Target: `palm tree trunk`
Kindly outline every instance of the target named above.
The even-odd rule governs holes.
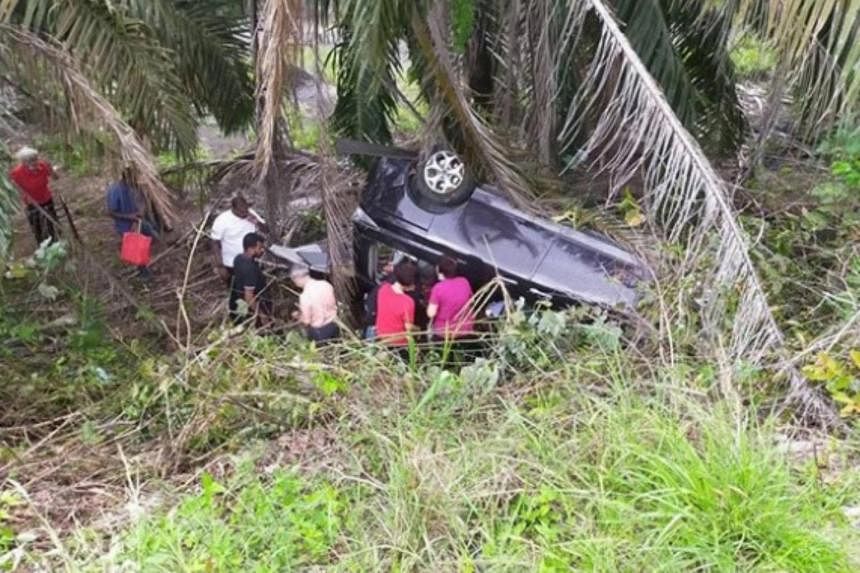
[[[278,189],[278,184],[280,177],[278,159],[283,157],[284,148],[283,135],[286,131],[281,118],[278,118],[272,144],[271,155],[273,159],[262,179],[256,180],[257,190],[261,191],[265,199],[266,215],[270,237],[276,240],[280,237],[280,217],[281,198]],[[266,99],[265,89],[260,89],[264,80],[261,70],[260,52],[260,34],[265,32],[260,30],[259,9],[257,0],[247,0],[247,7],[252,36],[252,51],[255,63],[255,81],[256,85],[255,110],[255,125],[257,136],[261,135],[265,115]]]

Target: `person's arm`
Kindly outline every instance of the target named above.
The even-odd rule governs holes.
[[[404,314],[403,321],[404,319],[404,330],[407,334],[414,330],[415,322],[415,303],[410,299],[411,304],[408,305]]]
[[[225,281],[229,276],[229,270],[223,265],[221,240],[210,239],[210,244],[213,267],[219,276]]]
[[[251,314],[255,314],[257,310],[257,298],[255,292],[255,287],[251,286],[246,286],[243,290],[243,298],[249,307],[249,311]]]
[[[264,218],[257,213],[252,209],[249,208],[248,213],[247,219],[255,225],[258,230],[264,233],[269,233],[269,227],[266,222]]]
[[[229,272],[223,263],[222,246],[222,242],[224,230],[221,223],[220,219],[216,218],[213,224],[210,234],[210,244],[213,266],[216,272],[221,279],[226,281],[229,277]]]
[[[298,321],[304,326],[310,326],[312,323],[312,317],[313,309],[312,305],[307,301],[308,297],[300,297],[299,302]]]
[[[49,178],[53,179],[57,179],[60,177],[59,170],[59,166],[55,167],[52,163],[46,161],[45,164],[47,168],[48,172]]]
[[[438,313],[439,305],[439,298],[438,289],[434,286],[430,292],[429,300],[426,311],[427,316],[431,323],[435,317]]]
[[[117,211],[109,210],[109,214],[112,218],[117,219],[130,220],[128,221],[136,222],[142,218],[139,213],[130,214],[122,213]]]

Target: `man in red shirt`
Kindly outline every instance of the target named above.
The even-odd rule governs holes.
[[[39,159],[38,153],[35,149],[28,147],[23,147],[14,155],[20,163],[10,171],[9,176],[19,189],[26,208],[28,221],[38,244],[49,238],[54,242],[58,238],[54,224],[57,218],[49,183],[50,178],[57,177],[53,168],[47,161]]]
[[[409,333],[413,328],[415,317],[415,301],[408,293],[414,290],[417,272],[416,265],[410,261],[406,260],[397,264],[394,269],[395,282],[391,284],[387,283],[382,284],[377,295],[376,329],[378,338],[388,346],[404,348],[409,344]]]

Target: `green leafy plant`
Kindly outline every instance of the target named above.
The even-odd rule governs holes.
[[[760,79],[768,73],[773,71],[777,62],[777,55],[771,46],[754,35],[746,34],[740,38],[731,51],[730,56],[739,77],[746,79]]]
[[[2,490],[0,493],[0,557],[12,548],[16,535],[15,531],[11,524],[11,512],[23,503],[18,494],[10,490]],[[4,569],[1,561],[0,563],[0,569]]]
[[[250,571],[273,572],[300,569],[324,562],[338,537],[342,523],[344,507],[343,495],[326,483],[312,484],[289,472],[277,471],[268,482],[256,477],[239,476],[227,483],[221,483],[208,473],[202,474],[199,494],[186,497],[170,512],[149,518],[134,529],[125,539],[122,559],[134,563],[143,571],[163,572],[184,571]]]
[[[841,414],[847,416],[860,413],[860,348],[849,351],[847,358],[841,358],[826,352],[818,353],[815,362],[804,367],[803,372],[811,380],[823,383],[833,399],[841,405]]]

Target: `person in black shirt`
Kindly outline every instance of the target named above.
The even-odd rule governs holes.
[[[242,322],[256,316],[257,326],[263,326],[269,323],[272,312],[272,305],[268,296],[266,280],[258,261],[265,251],[264,241],[262,237],[256,233],[248,233],[243,240],[243,253],[236,256],[233,262],[233,273],[229,302],[230,317],[236,323]],[[248,314],[240,312],[238,300],[242,300],[247,304]]]

